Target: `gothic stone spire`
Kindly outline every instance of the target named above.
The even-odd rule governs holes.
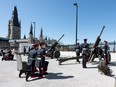
[[[33,27],[31,23],[29,35],[30,34],[34,35],[33,34]]]
[[[19,24],[18,15],[17,8],[18,7],[14,6],[14,11],[13,9],[11,21],[12,22],[14,26],[19,27],[20,27],[20,22]]]

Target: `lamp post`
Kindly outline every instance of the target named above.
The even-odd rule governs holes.
[[[34,44],[35,42],[35,24],[37,23],[33,22],[34,26]]]
[[[114,47],[113,51],[115,52],[115,39],[114,42]]]
[[[77,34],[77,25],[78,13],[78,7],[77,3],[72,4],[75,6],[76,6],[76,34],[75,43],[77,46],[77,39],[78,41]]]

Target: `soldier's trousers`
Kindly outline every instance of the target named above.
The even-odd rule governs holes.
[[[105,54],[104,57],[104,62],[106,66],[108,63],[109,63],[107,54]]]
[[[35,60],[33,60],[32,63],[31,67],[32,65],[32,72],[35,72],[36,71],[35,64]]]
[[[82,67],[85,68],[86,66],[86,62],[87,62],[86,58],[86,54],[83,54],[82,57]]]

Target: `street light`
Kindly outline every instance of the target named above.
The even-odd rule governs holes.
[[[115,52],[115,39],[114,42],[114,47],[113,51]]]
[[[34,44],[35,42],[35,24],[37,23],[33,22],[34,24]]]
[[[77,15],[78,11],[78,7],[77,3],[72,4],[75,6],[76,6],[76,34],[75,43],[77,46],[77,38],[78,40],[77,35],[77,23],[78,13]]]

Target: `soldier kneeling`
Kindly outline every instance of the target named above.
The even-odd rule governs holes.
[[[45,60],[46,55],[46,51],[45,47],[46,49],[45,44],[46,43],[42,42],[40,44],[40,49],[38,50],[38,54],[37,52],[39,58],[41,58],[41,65],[40,65],[44,70],[44,75],[47,74],[48,74],[47,71],[47,69],[49,62]]]

